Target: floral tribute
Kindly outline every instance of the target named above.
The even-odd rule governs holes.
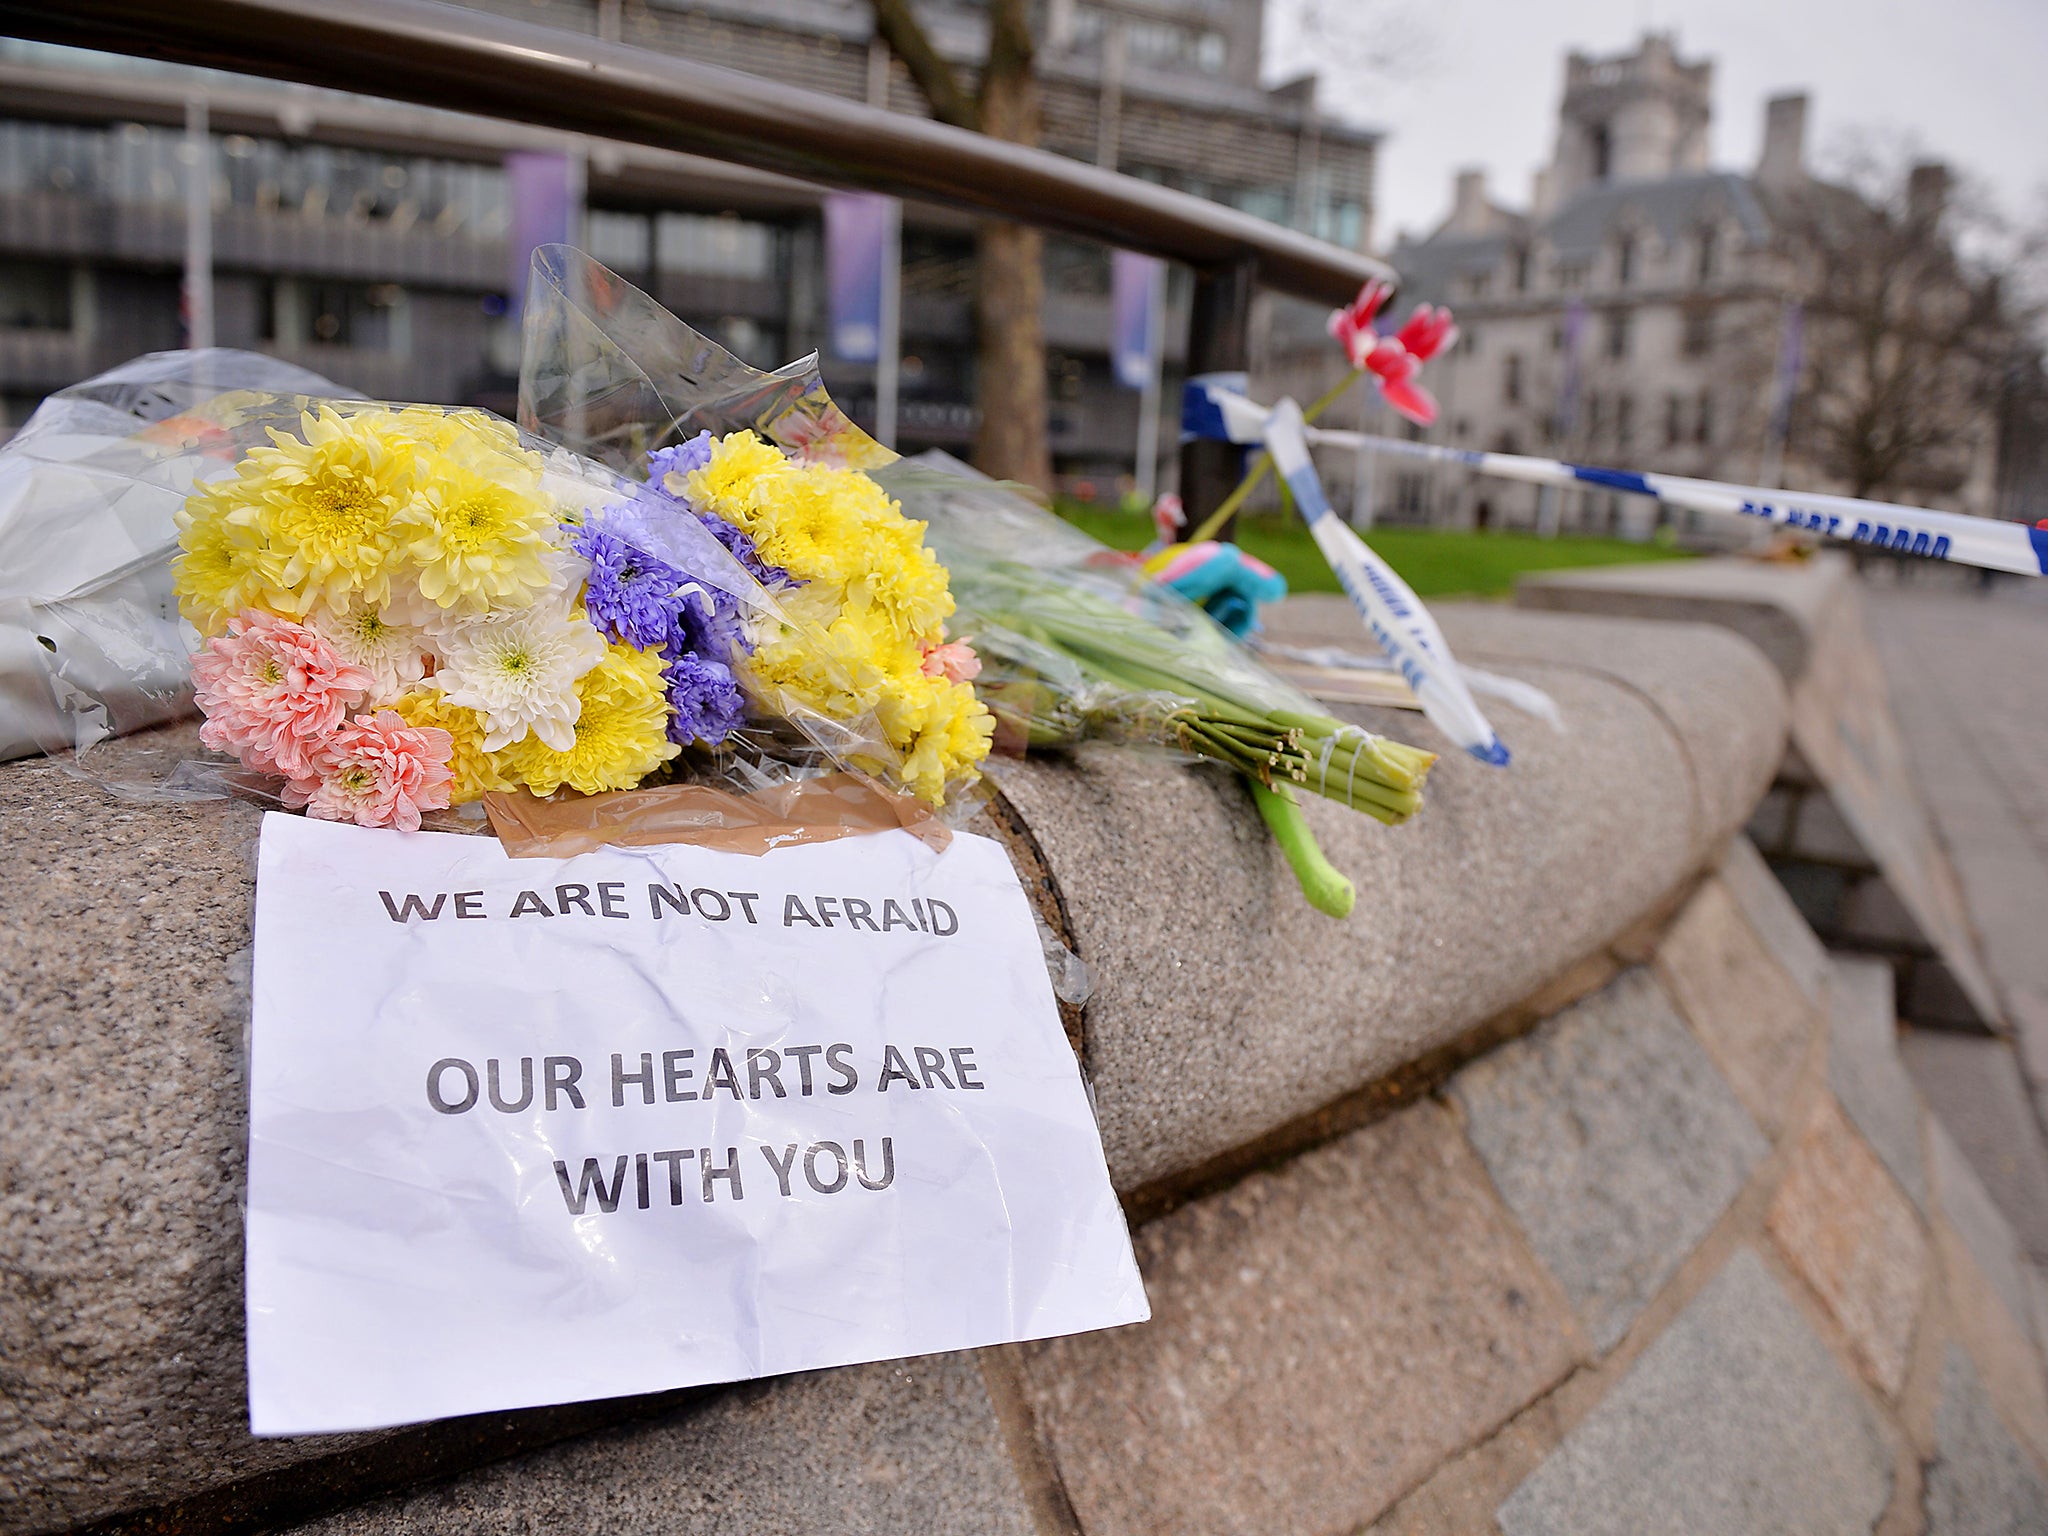
[[[624,498],[588,512],[550,492],[550,465],[507,424],[480,411],[328,402],[303,412],[298,433],[274,429],[225,476],[199,486],[181,510],[174,584],[183,614],[203,636],[191,667],[205,745],[284,782],[283,802],[319,817],[416,830],[423,814],[501,790],[600,792],[633,788],[670,768],[686,747],[717,748],[748,722],[750,697],[771,712],[873,717],[900,755],[893,778],[933,803],[973,776],[991,730],[942,623],[952,606],[945,572],[921,545],[921,532],[862,473],[795,465],[745,432],[715,444],[708,435],[651,457],[649,484],[618,482]]]

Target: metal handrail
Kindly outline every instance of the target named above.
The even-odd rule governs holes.
[[[1394,281],[1393,271],[1378,261],[1214,203],[1047,152],[700,63],[428,0],[0,0],[0,33],[290,80],[689,153],[837,185],[852,185],[1034,225],[1184,262],[1204,272],[1253,269],[1266,286],[1320,302],[1345,303],[1366,280]]]

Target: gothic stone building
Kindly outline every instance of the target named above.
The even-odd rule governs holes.
[[[1804,161],[1807,98],[1791,94],[1768,102],[1762,155],[1749,173],[1713,169],[1707,159],[1712,62],[1681,60],[1670,38],[1651,33],[1633,54],[1609,59],[1569,56],[1554,157],[1538,175],[1530,208],[1514,210],[1491,201],[1481,171],[1458,175],[1451,214],[1428,238],[1400,243],[1393,257],[1405,280],[1401,306],[1424,299],[1453,306],[1463,339],[1429,374],[1444,411],[1428,438],[1465,448],[1563,457],[1616,467],[1819,490],[1847,490],[1804,450],[1797,411],[1781,444],[1771,422],[1788,302],[1812,277],[1792,238],[1793,213],[1817,196],[1848,196],[1811,180]],[[1662,519],[1654,503],[1598,489],[1552,493],[1459,472],[1395,467],[1381,476],[1376,505],[1381,517],[1455,525],[1556,526],[1645,537]],[[1915,498],[1971,513],[1996,511],[1996,418],[1989,410],[1954,443],[1955,470],[1939,486],[1914,488]],[[1939,204],[1947,176],[1932,165],[1915,171],[1914,193]],[[1682,530],[1712,536],[1717,526],[1681,516]],[[1809,346],[1804,376],[1817,367]]]

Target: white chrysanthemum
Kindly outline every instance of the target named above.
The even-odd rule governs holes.
[[[423,631],[354,598],[341,606],[322,600],[306,618],[306,625],[324,638],[343,660],[368,670],[376,680],[366,702],[373,707],[392,703],[422,680],[429,641]]]
[[[525,738],[529,732],[558,752],[573,746],[580,707],[575,683],[607,654],[607,645],[583,613],[558,594],[524,608],[453,621],[437,629],[440,667],[434,680],[448,703],[476,710],[486,721],[482,750],[494,751]]]

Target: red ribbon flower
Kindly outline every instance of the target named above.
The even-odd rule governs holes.
[[[1399,414],[1425,427],[1434,423],[1439,409],[1431,394],[1416,381],[1422,364],[1436,356],[1456,338],[1456,327],[1448,308],[1419,304],[1396,334],[1381,337],[1371,323],[1392,293],[1390,285],[1368,280],[1351,306],[1333,312],[1329,322],[1329,333],[1341,343],[1353,368],[1374,373],[1385,399]]]

